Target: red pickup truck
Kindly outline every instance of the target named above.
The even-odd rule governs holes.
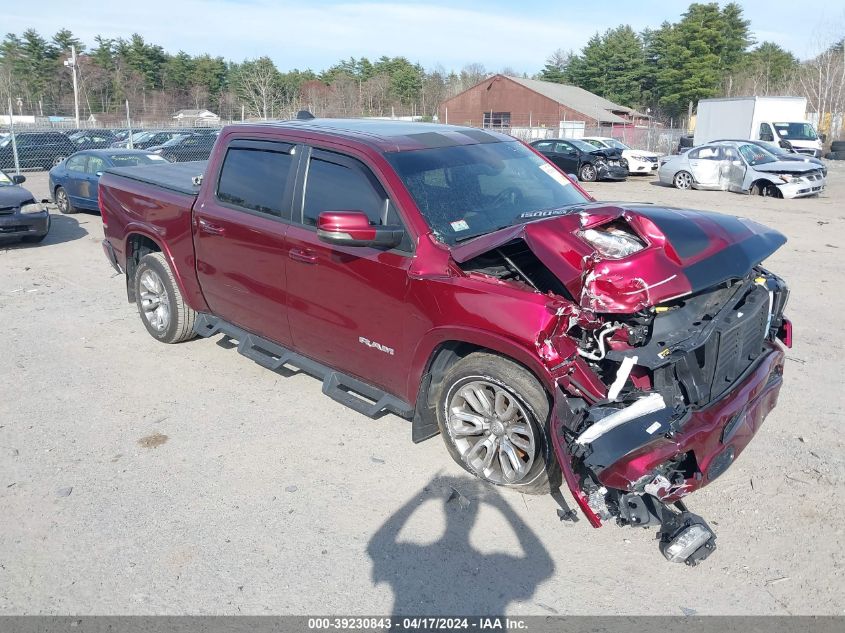
[[[323,393],[371,417],[390,412],[411,420],[415,443],[441,433],[450,455],[469,472],[489,483],[532,493],[553,492],[564,480],[592,526],[612,517],[621,525],[657,526],[664,557],[694,565],[715,549],[715,536],[704,520],[688,511],[681,499],[722,474],[743,450],[776,402],[792,326],[782,313],[789,293],[783,281],[760,265],[786,237],[749,219],[651,205],[597,202],[531,148],[513,138],[487,130],[383,121],[313,119],[229,126],[222,131],[208,163],[116,168],[101,176],[99,198],[105,232],[104,249],[112,265],[126,277],[127,294],[150,334],[166,344],[221,334],[237,342],[240,353],[271,369],[293,365],[323,380]]]

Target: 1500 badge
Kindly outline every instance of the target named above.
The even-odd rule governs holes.
[[[359,343],[363,344],[371,348],[377,349],[383,352],[392,356],[394,355],[394,349],[383,345],[377,342],[371,341],[364,337],[359,337]]]

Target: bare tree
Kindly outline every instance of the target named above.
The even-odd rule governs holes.
[[[250,115],[265,119],[271,118],[276,113],[282,110],[283,92],[280,85],[280,75],[272,61],[267,57],[262,57],[255,60],[246,61],[238,67],[235,82],[235,88],[237,93],[245,103]]]

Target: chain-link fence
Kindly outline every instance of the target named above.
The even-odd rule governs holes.
[[[64,163],[66,159],[80,152],[90,155],[102,155],[108,163],[115,156],[132,152],[156,154],[171,162],[206,160],[209,156],[222,124],[219,120],[216,124],[152,126],[147,122],[140,125],[104,127],[85,126],[78,128],[59,123],[25,122],[12,121],[12,125],[0,127],[0,169],[17,173],[30,170],[48,170]]]
[[[127,150],[156,154],[170,162],[199,161],[208,159],[222,125],[238,121],[224,121],[214,116],[203,118],[202,112],[190,112],[184,116],[164,117],[104,125],[98,121],[87,121],[77,127],[73,120],[50,120],[21,117],[0,117],[0,169],[10,172],[50,169],[65,162],[67,158],[79,152],[89,155],[106,155],[107,162],[118,153],[125,154]],[[655,123],[639,126],[607,126],[589,127],[579,121],[566,121],[557,126],[485,126],[526,141],[548,138],[610,137],[632,148],[666,154],[676,151],[680,138],[686,133],[684,129],[664,127]],[[404,120],[418,121],[420,117],[400,117]],[[480,120],[478,127],[485,127]]]

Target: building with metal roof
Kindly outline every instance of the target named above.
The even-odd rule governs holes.
[[[439,109],[439,120],[445,123],[496,128],[525,127],[557,127],[563,122],[579,121],[588,126],[611,125],[632,125],[645,123],[649,116],[629,107],[617,104],[577,86],[497,74],[488,78],[442,103]]]

